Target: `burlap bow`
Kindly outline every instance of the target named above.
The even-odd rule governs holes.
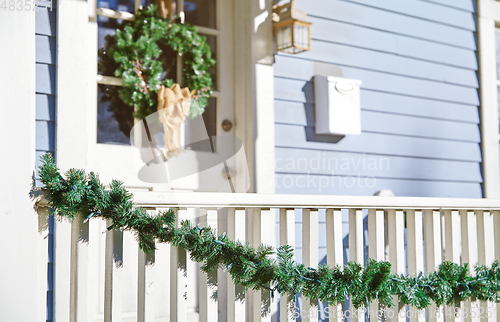
[[[158,108],[159,120],[162,122],[164,130],[164,141],[168,157],[170,157],[178,153],[181,146],[181,131],[180,126],[189,114],[191,103],[191,95],[188,87],[182,89],[178,84],[174,84],[170,89],[162,85],[158,92]]]

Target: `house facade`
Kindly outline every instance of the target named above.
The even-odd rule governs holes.
[[[19,157],[2,158],[5,184],[1,190],[8,207],[2,213],[10,233],[24,234],[28,230],[35,236],[44,236],[43,243],[33,236],[22,240],[23,254],[2,248],[2,258],[13,258],[30,278],[17,282],[21,287],[14,286],[7,276],[15,274],[18,266],[5,268],[1,285],[11,285],[12,293],[2,295],[3,306],[0,315],[9,317],[6,321],[55,320],[52,291],[55,282],[53,258],[57,258],[57,224],[49,217],[43,230],[27,197],[32,186],[41,187],[37,173],[41,154],[53,153],[60,169],[81,168],[98,172],[103,182],[119,178],[132,191],[174,192],[178,191],[243,192],[275,194],[339,195],[372,196],[381,190],[391,190],[396,197],[500,198],[499,108],[497,91],[500,77],[500,35],[495,28],[500,19],[500,1],[486,0],[296,0],[295,5],[306,13],[311,24],[311,50],[294,55],[276,51],[273,29],[273,1],[194,0],[176,1],[176,9],[207,38],[217,62],[214,94],[204,115],[189,121],[182,127],[185,153],[170,163],[170,175],[190,163],[193,170],[175,180],[144,180],[139,174],[147,162],[136,142],[133,117],[117,118],[101,98],[109,86],[121,86],[120,79],[103,73],[98,67],[98,51],[123,20],[132,20],[135,11],[150,3],[138,0],[53,0],[11,8],[0,8],[0,62],[5,75],[1,81],[2,109],[7,113],[2,128],[3,150]],[[360,134],[333,135],[317,134],[315,114],[319,106],[315,92],[315,77],[323,76],[360,81]],[[202,164],[210,153],[192,144],[210,137],[230,139],[227,161],[208,168]],[[15,299],[25,296],[36,310],[19,311]],[[48,249],[48,257],[29,263],[39,249]],[[326,254],[326,235],[319,239],[320,261]],[[176,78],[181,79],[182,60],[176,59]],[[348,227],[348,214],[343,213],[343,225]],[[327,225],[322,214],[319,223],[321,228]],[[297,248],[297,258],[302,258],[302,250]],[[14,217],[22,209],[25,215]],[[45,266],[46,275],[38,273]]]

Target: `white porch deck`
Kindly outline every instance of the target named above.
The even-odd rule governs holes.
[[[392,264],[393,272],[409,274],[434,270],[444,259],[458,263],[489,264],[500,257],[500,200],[386,197],[280,195],[207,193],[172,193],[142,192],[133,194],[136,205],[154,212],[158,209],[176,208],[178,221],[188,218],[203,225],[218,227],[218,234],[225,232],[229,238],[247,241],[254,246],[265,243],[276,247],[283,244],[295,245],[295,211],[300,208],[302,215],[302,246],[302,262],[307,266],[318,267],[319,212],[325,210],[327,245],[327,265],[344,265],[342,222],[341,209],[349,209],[349,260],[364,263],[364,243],[368,243],[369,257],[378,260],[389,260]],[[58,222],[56,226],[54,316],[57,321],[221,321],[288,321],[295,320],[286,310],[287,302],[270,298],[270,292],[249,292],[244,296],[245,302],[235,300],[239,292],[226,273],[221,270],[209,277],[210,283],[217,283],[219,287],[210,287],[205,273],[201,272],[185,253],[160,243],[154,256],[147,256],[139,249],[131,234],[117,231],[106,232],[106,223],[96,219],[85,223],[80,218],[72,223]],[[481,320],[497,320],[496,304],[462,303],[462,312],[468,312],[475,306],[478,313],[483,312]],[[463,318],[448,316],[444,318],[429,313],[437,308],[427,309],[427,321],[461,320]],[[300,312],[318,312],[311,303],[304,299]],[[350,310],[340,307],[330,307],[330,321],[337,321],[335,310]],[[302,321],[315,321],[326,315],[322,313],[304,317]],[[368,228],[367,237],[363,230],[363,218],[367,212]],[[426,321],[425,317],[413,317],[410,321]],[[261,317],[261,310],[266,310],[270,313]],[[389,320],[406,321],[397,317]],[[414,309],[408,315],[416,316]],[[405,247],[405,229],[407,241]]]

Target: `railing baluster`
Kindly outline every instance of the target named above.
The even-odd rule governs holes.
[[[138,276],[138,322],[153,321],[155,312],[154,307],[155,300],[154,295],[154,290],[155,286],[154,279],[155,271],[154,267],[155,261],[155,254],[145,254],[142,250],[138,249],[138,269],[139,267]]]
[[[58,273],[54,275],[54,289],[53,293],[54,309],[54,320],[61,321],[67,320],[70,315],[71,302],[71,288],[68,282],[71,278],[71,253],[72,245],[71,241],[72,229],[72,224],[65,220],[62,221],[54,220],[55,229],[54,234],[54,238],[56,245],[54,248],[54,257],[58,259],[54,261],[54,271]]]
[[[460,227],[460,219],[458,211],[446,210],[443,211],[445,223],[445,260],[460,264],[460,242],[461,244],[460,235],[461,230]],[[462,310],[458,308],[452,306],[445,308],[446,321],[460,321],[462,316]]]
[[[441,264],[442,260],[441,226],[441,216],[439,212],[434,210],[426,209],[424,212],[424,233],[425,255],[425,266],[426,272],[432,272]],[[427,310],[428,316],[428,322],[441,322],[444,320],[442,307],[437,307],[433,302]]]
[[[389,255],[393,273],[401,274],[405,274],[406,263],[405,262],[404,237],[404,212],[401,210],[388,210],[388,228],[389,250]],[[406,308],[402,306],[397,297],[395,299],[395,304],[391,310],[393,312],[387,312],[391,321],[399,321],[403,322],[406,321]]]
[[[469,263],[471,269],[478,263],[478,253],[477,240],[478,242],[476,219],[474,212],[463,210],[459,210],[460,215],[462,238],[462,263]],[[468,322],[479,321],[479,301],[466,301],[463,305],[463,309],[464,321]],[[472,274],[475,274],[472,269]]]
[[[245,303],[239,300],[236,300],[237,296],[242,296],[241,287],[235,285],[232,280],[229,274],[227,276],[227,322],[245,321]],[[227,223],[227,235],[230,240],[238,240],[243,243],[245,242],[245,210],[243,209],[228,208]]]
[[[83,223],[84,219],[82,215],[78,215],[71,224],[71,248],[70,271],[70,322],[80,322],[88,320],[88,263],[89,241],[89,222]]]
[[[317,268],[319,261],[318,257],[319,241],[318,237],[319,233],[319,224],[318,209],[303,209],[303,264],[307,267]],[[302,301],[302,309],[304,312],[302,321],[307,322],[311,322],[318,321],[317,302],[306,299],[303,296]]]
[[[171,260],[171,246],[167,243],[157,243],[157,249],[155,253],[155,268],[157,273],[155,276],[156,289],[155,292],[155,310],[157,317],[165,317],[165,319],[169,319],[170,315],[170,296],[171,284],[169,271],[171,266],[170,264]]]
[[[260,244],[273,245],[276,243],[275,236],[275,229],[276,219],[273,212],[268,208],[254,208],[253,219],[252,246],[257,248]],[[277,306],[276,301],[272,300],[270,291],[266,290],[252,291],[252,307],[253,305],[252,313],[253,321],[270,321],[276,318]],[[262,311],[266,312],[264,316],[260,316]],[[263,308],[261,304],[266,305]]]
[[[286,245],[290,245],[295,252],[295,209],[286,209],[282,208],[280,211],[280,217],[279,221],[280,227],[279,233],[280,239],[280,246]],[[288,298],[291,294],[284,294],[280,300],[280,321],[284,322],[287,321],[294,321],[295,319],[291,311],[290,310],[295,308],[295,304],[292,300]]]
[[[363,231],[363,213],[361,209],[349,209],[349,261],[354,261],[363,265],[364,261],[364,254]],[[351,322],[356,321],[364,321],[364,314],[362,309],[355,309],[351,301],[349,314]]]
[[[155,299],[154,295],[155,291],[155,264],[155,253],[151,254],[146,254],[140,249],[138,249],[138,289],[137,318],[138,322],[154,321],[155,315]]]
[[[407,210],[407,234],[408,268],[408,274],[416,275],[417,274],[424,271],[424,261],[423,238],[423,219],[421,211]],[[410,310],[410,322],[421,322],[425,321],[425,310],[418,310],[413,307]]]
[[[369,257],[375,260],[380,261],[385,260],[385,237],[384,212],[383,210],[369,209],[368,212],[368,225],[369,247]],[[370,307],[369,316],[371,321],[377,321],[379,317],[378,318],[379,305],[378,300],[374,300],[370,303]]]
[[[210,322],[218,320],[218,304],[213,296],[215,289],[210,285],[216,285],[217,281],[217,272],[204,273],[200,269],[199,274],[199,289],[200,297],[199,302],[200,322]],[[199,223],[200,227],[205,227],[210,226],[212,229],[217,230],[217,223],[218,211],[214,210],[200,209],[199,218]]]
[[[186,316],[187,288],[187,273],[186,268],[187,261],[186,252],[171,245],[170,276],[170,321],[186,322]],[[176,208],[176,226],[179,227],[181,221],[187,218],[187,208]]]
[[[49,246],[49,240],[53,240],[49,233],[50,228],[49,217],[49,209],[44,207],[38,209],[38,222],[37,247],[36,258],[37,270],[36,268],[37,276],[37,320],[39,321],[46,320],[50,313],[51,312],[46,312],[48,296],[48,291],[53,293],[54,290],[46,287],[48,283],[47,279],[48,275],[48,265],[54,266],[53,258],[49,257],[48,250],[52,245]],[[51,224],[55,224],[53,220]]]
[[[460,262],[460,220],[458,212],[449,210],[444,210],[445,224],[445,260],[453,262],[459,264]]]
[[[492,246],[492,242],[494,239],[494,221],[492,212],[488,211],[476,210],[475,212],[477,220],[478,252],[478,264],[491,265],[494,260],[495,250]],[[496,321],[496,313],[495,311],[496,307],[493,303],[485,302],[481,302],[480,306],[481,320],[484,321]]]
[[[122,311],[122,299],[121,278],[123,267],[123,233],[122,231],[114,229],[106,232],[105,264],[105,283],[104,312],[104,318],[105,322],[117,321],[121,321]],[[107,227],[111,226],[112,220],[107,220]]]
[[[327,263],[329,267],[343,266],[343,249],[342,218],[341,209],[326,209],[326,215],[327,259]],[[343,321],[343,315],[342,304],[334,305],[329,305],[329,321],[333,322],[335,321]]]
[[[369,209],[368,214],[368,224],[369,246],[369,257],[375,260],[379,261],[383,261],[385,257],[385,249],[384,216],[384,210]]]

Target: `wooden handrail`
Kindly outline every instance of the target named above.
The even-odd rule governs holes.
[[[480,210],[500,210],[500,199],[445,198],[417,197],[389,197],[367,196],[294,195],[280,194],[230,193],[196,192],[192,193],[180,192],[134,192],[134,201],[138,206],[153,207],[225,207],[248,208],[331,208],[335,209],[344,208],[369,209],[412,209],[421,210],[425,209]]]

